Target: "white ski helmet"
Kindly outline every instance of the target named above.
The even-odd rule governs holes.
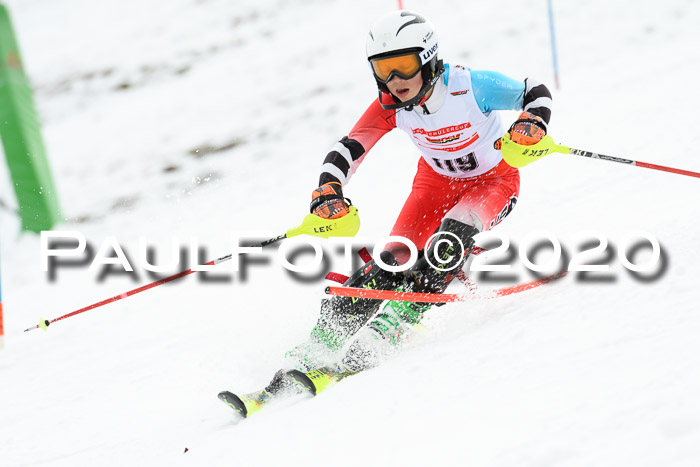
[[[438,59],[438,38],[432,23],[420,14],[405,10],[397,10],[386,14],[373,25],[368,35],[366,49],[368,62],[379,88],[379,101],[384,109],[394,109],[413,106],[421,103],[429,89],[435,84],[444,70],[442,61]],[[417,96],[403,103],[390,93],[387,84],[395,75],[405,79],[412,78],[419,70],[422,74],[424,84]],[[396,104],[385,104],[382,99],[382,93],[389,94]]]

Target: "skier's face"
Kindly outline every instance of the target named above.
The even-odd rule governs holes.
[[[387,83],[388,90],[401,101],[405,102],[417,96],[420,91],[423,82],[421,73],[418,73],[408,80],[395,76]]]

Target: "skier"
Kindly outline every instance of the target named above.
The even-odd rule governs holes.
[[[369,151],[379,139],[396,127],[407,133],[421,154],[411,191],[391,231],[391,236],[401,236],[412,242],[420,252],[419,260],[403,274],[384,270],[373,260],[353,274],[344,285],[351,287],[442,293],[465,263],[477,233],[493,228],[514,208],[519,192],[519,174],[517,169],[507,165],[494,145],[504,135],[498,110],[523,110],[508,131],[512,141],[522,145],[533,145],[545,137],[551,113],[551,94],[543,84],[531,78],[518,81],[492,71],[476,71],[457,65],[444,64],[438,57],[438,37],[431,22],[417,13],[401,10],[386,14],[374,24],[367,37],[367,58],[379,90],[379,97],[369,107],[347,136],[335,144],[324,160],[318,188],[312,193],[311,212],[321,217],[333,219],[347,214],[350,209],[343,195],[343,188]],[[347,340],[361,329],[372,338],[396,343],[406,331],[419,322],[431,305],[392,301],[375,317],[382,301],[335,297],[323,303],[320,318],[312,333],[312,341],[322,343],[331,350],[343,348]],[[351,346],[343,362],[348,371],[357,371],[372,363],[373,356],[364,337]],[[408,261],[411,252],[405,244],[397,242],[388,245],[380,256],[385,264],[402,265]]]
[[[445,63],[438,57],[438,38],[432,23],[417,13],[401,10],[386,14],[373,25],[367,37],[367,58],[379,91],[379,97],[369,107],[349,133],[334,145],[324,160],[318,187],[312,193],[311,212],[325,219],[339,218],[349,213],[349,205],[344,197],[343,189],[366,155],[380,138],[396,127],[406,132],[421,154],[411,191],[391,231],[391,236],[400,236],[412,242],[420,252],[418,260],[404,273],[391,272],[380,267],[375,259],[364,265],[345,282],[344,286],[418,292],[442,293],[466,261],[476,234],[491,229],[506,217],[516,204],[519,192],[519,172],[503,161],[499,145],[503,130],[498,110],[519,110],[523,111],[507,131],[511,140],[521,145],[533,145],[545,137],[551,113],[551,94],[543,84],[531,78],[519,81],[492,71],[479,71]],[[327,366],[330,360],[341,363],[337,371],[353,373],[376,364],[380,356],[403,338],[421,319],[432,304],[389,301],[380,313],[381,300],[335,297],[323,301],[320,316],[308,342],[288,352],[287,370],[297,369],[306,372]],[[409,260],[410,250],[403,242],[389,243],[379,257],[387,265],[403,265]],[[266,390],[269,394],[296,386],[284,370],[280,370]]]

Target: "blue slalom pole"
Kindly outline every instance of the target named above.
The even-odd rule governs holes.
[[[550,35],[552,55],[553,66],[554,72],[555,85],[557,90],[559,89],[559,76],[558,61],[555,36],[554,23],[553,11],[552,4],[552,0],[547,0],[548,12],[549,19]]]

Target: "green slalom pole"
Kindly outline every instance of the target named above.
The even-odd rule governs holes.
[[[43,141],[34,102],[31,86],[22,66],[22,60],[7,8],[0,3],[0,134],[10,175],[17,198],[22,225],[22,229],[37,232],[50,229],[62,219],[60,208]]]

